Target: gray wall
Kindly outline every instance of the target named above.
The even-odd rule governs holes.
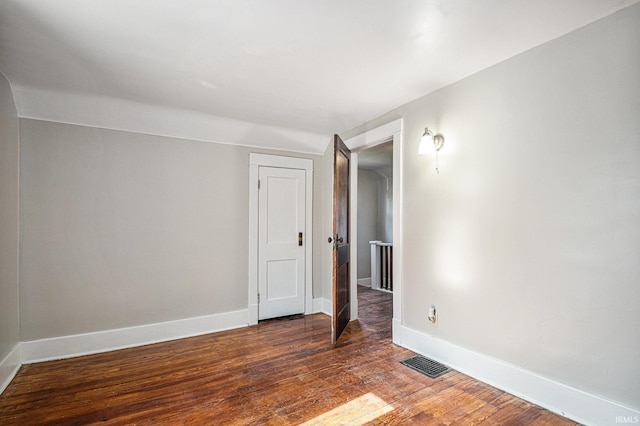
[[[505,361],[554,380],[640,409],[640,394],[640,140],[640,3],[504,62],[390,112],[342,136],[346,138],[400,117],[404,118],[403,191],[404,262],[402,304],[405,325],[457,345]],[[419,138],[425,126],[444,134],[446,142],[440,156],[440,174],[435,174],[435,159],[417,155]],[[425,314],[430,303],[439,307],[438,327],[430,326]]]
[[[358,246],[357,261],[357,278],[371,278],[371,254],[369,241],[378,239],[377,223],[378,213],[378,176],[375,171],[364,169],[358,169],[358,185],[357,234]]]
[[[18,120],[12,92],[9,83],[1,72],[0,75],[0,361],[15,347],[19,340],[19,309],[18,295],[19,291],[18,274],[19,213],[19,147]]]
[[[386,242],[393,242],[393,187],[392,168],[378,170],[358,169],[358,190],[357,231],[358,247],[357,278],[369,278],[371,274],[371,254],[369,242],[375,240]]]
[[[20,302],[22,341],[153,323],[246,309],[248,304],[248,161],[250,152],[267,152],[263,150],[24,119],[20,119],[22,152],[21,159],[22,247]],[[307,156],[315,160],[314,200],[321,200],[322,180],[321,156]],[[314,202],[314,233],[322,236],[321,202]],[[314,295],[322,295],[322,272],[319,267],[314,273]],[[314,265],[322,262],[321,239],[317,238],[314,244]]]
[[[389,243],[393,242],[393,168],[385,168],[377,170],[377,188],[378,196],[376,225],[377,239]]]

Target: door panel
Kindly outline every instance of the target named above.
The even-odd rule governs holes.
[[[273,260],[267,263],[267,275],[266,300],[275,300],[285,298],[294,297],[298,294],[297,283],[297,275],[298,263],[296,259],[285,259],[283,260]]]
[[[339,137],[335,134],[334,139],[334,208],[333,241],[334,246],[333,257],[333,310],[332,333],[332,342],[336,343],[350,320],[350,279],[349,238],[349,199],[350,151]]]
[[[258,200],[259,217],[258,224],[259,244],[258,259],[258,288],[260,297],[258,311],[258,319],[265,319],[300,313],[304,313],[305,285],[305,241],[303,233],[303,244],[299,245],[299,233],[305,231],[305,170],[287,169],[260,166],[259,171],[260,186]]]

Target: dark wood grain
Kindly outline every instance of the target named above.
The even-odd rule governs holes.
[[[322,314],[264,321],[257,326],[107,353],[23,366],[13,381],[0,397],[0,425],[175,424],[272,425],[349,423],[353,424],[486,425],[571,425],[575,423],[455,371],[433,380],[402,365],[398,361],[412,355],[410,351],[391,344],[391,295],[359,287],[360,320],[349,324],[338,345],[331,345],[330,318]]]
[[[333,205],[334,212],[333,221],[334,242],[333,261],[333,273],[332,295],[333,307],[332,342],[334,343],[338,340],[350,321],[351,310],[350,299],[350,224],[350,174],[351,152],[337,134],[334,137],[334,182]]]

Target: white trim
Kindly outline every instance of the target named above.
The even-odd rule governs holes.
[[[369,287],[370,289],[371,285],[371,277],[367,277],[369,278],[361,278],[357,279],[357,284],[361,286]]]
[[[313,160],[308,160],[308,166],[305,170],[306,180],[305,178],[306,188],[306,216],[305,221],[306,225],[305,236],[305,262],[306,266],[305,271],[305,314],[311,314],[313,305],[312,301],[313,297]]]
[[[313,237],[313,218],[312,214],[313,208],[313,160],[304,158],[287,157],[267,154],[250,153],[249,158],[249,257],[248,284],[248,325],[258,324],[258,302],[257,297],[258,289],[258,179],[260,166],[305,170],[306,193],[305,206],[306,237],[305,254],[305,314],[313,313],[313,290],[312,286],[313,272],[313,259],[312,255]]]
[[[250,165],[261,166],[275,167],[292,169],[313,170],[313,159],[290,157],[266,154],[250,153]]]
[[[403,232],[402,224],[403,212],[403,162],[402,158],[403,146],[403,118],[391,122],[348,139],[344,141],[346,146],[352,150],[360,150],[372,147],[384,142],[393,141],[393,242],[394,246],[393,267],[393,318],[392,325],[393,342],[397,344],[395,328],[404,323],[402,313],[402,292]],[[352,290],[351,299],[352,312],[357,313],[357,274],[353,272],[357,267],[357,253],[357,176],[358,156],[357,152],[352,154],[351,168],[356,170],[356,178],[351,180],[351,191],[350,198],[351,202],[350,227],[351,260],[352,264],[351,285]]]
[[[255,155],[250,154],[249,178],[249,234],[248,289],[248,325],[258,324],[258,300],[257,296],[258,292],[258,223],[259,219],[258,212],[258,203],[259,197],[258,192],[259,168],[259,164],[252,164]]]
[[[404,233],[403,222],[404,194],[403,165],[404,140],[402,128],[403,124],[401,120],[397,120],[394,128],[393,139],[393,219],[392,227],[393,229],[393,241],[394,247],[392,279],[393,279],[393,318],[397,319],[400,324],[404,324],[403,309],[403,249]],[[396,325],[396,320],[391,323]]]
[[[397,334],[394,326],[394,342],[413,351],[443,363],[460,372],[561,415],[586,425],[614,424],[618,416],[635,418],[639,418],[640,411],[560,383],[519,367],[474,351],[469,350],[413,329],[399,325]]]
[[[394,317],[392,320],[392,341],[396,344],[402,346],[402,335],[403,327],[399,319]]]
[[[243,327],[247,326],[247,310],[234,311],[192,318],[125,328],[74,335],[22,342],[21,347],[21,362],[25,364],[61,359],[151,344],[200,335]]]
[[[13,348],[4,358],[0,363],[0,395],[3,392],[13,379],[18,371],[21,365],[21,343],[17,343]]]
[[[249,325],[253,325],[257,324],[259,319],[258,316],[258,303],[248,304],[248,323]],[[257,297],[256,300],[257,302]]]
[[[402,130],[402,119],[399,119],[370,130],[346,140],[345,143],[350,150],[358,150],[371,147],[381,143],[388,139],[396,133]]]
[[[313,298],[313,313],[323,313],[331,317],[332,315],[332,303],[330,299],[322,298]]]
[[[350,179],[349,188],[350,194],[349,217],[349,224],[350,262],[349,268],[350,276],[350,293],[351,297],[350,306],[351,311],[350,316],[351,321],[358,319],[357,286],[358,256],[357,234],[358,200],[357,192],[358,188],[358,154],[352,151],[350,162]]]

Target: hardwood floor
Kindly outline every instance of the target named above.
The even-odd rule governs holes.
[[[391,343],[391,295],[359,287],[360,321],[350,323],[340,341],[335,347],[330,344],[330,318],[322,314],[266,321],[251,327],[141,347],[70,359],[23,366],[13,381],[0,397],[0,425],[163,424],[263,424],[284,425],[304,423],[310,425],[338,424],[503,425],[575,425],[575,423],[455,371],[433,380],[402,365],[398,361],[414,354]]]

